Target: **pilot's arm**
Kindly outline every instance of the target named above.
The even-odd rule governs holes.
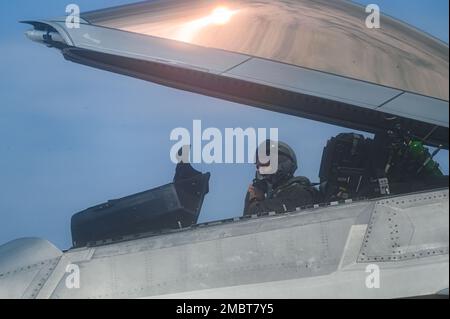
[[[297,184],[293,184],[277,194],[277,196],[273,198],[266,198],[262,192],[256,189],[252,189],[252,186],[250,187],[246,197],[244,211],[244,215],[260,214],[264,212],[275,212],[279,213],[282,212],[295,211],[295,208],[313,204],[315,199],[313,191],[307,187]]]

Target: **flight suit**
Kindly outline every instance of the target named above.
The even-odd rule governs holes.
[[[304,177],[294,177],[272,191],[271,194],[267,194],[265,199],[260,201],[256,200],[250,201],[248,192],[245,200],[244,215],[248,215],[259,214],[265,212],[278,212],[276,213],[284,212],[295,211],[297,207],[300,207],[314,204],[320,202],[320,194],[318,190],[312,186],[308,178]]]

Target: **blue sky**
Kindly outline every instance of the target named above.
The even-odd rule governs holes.
[[[193,119],[201,119],[205,127],[279,127],[280,139],[290,144],[298,154],[301,162],[299,173],[316,181],[323,147],[329,137],[348,130],[328,125],[197,95],[66,62],[58,51],[49,49],[31,42],[23,36],[26,26],[18,24],[18,20],[62,16],[68,2],[53,0],[32,1],[18,0],[14,1],[0,1],[0,53],[0,175],[0,244],[16,238],[34,236],[48,239],[62,249],[70,246],[70,217],[76,212],[109,199],[121,197],[170,182],[173,176],[174,166],[169,159],[169,151],[173,143],[169,139],[170,131],[176,127],[191,128]],[[202,211],[201,221],[221,219],[241,215],[245,192],[254,175],[254,168],[250,165],[197,165],[196,168],[212,172],[211,189]],[[448,42],[448,0],[420,1],[376,1],[382,10]],[[76,0],[83,11],[135,1],[110,0]],[[448,152],[443,152],[439,158],[448,173]],[[359,1],[366,4],[374,1]]]

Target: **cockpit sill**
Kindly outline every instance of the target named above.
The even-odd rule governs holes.
[[[313,214],[319,209],[331,207],[343,207],[367,201],[382,204],[396,198],[411,195],[418,195],[433,192],[448,190],[450,189],[447,187],[440,187],[416,192],[386,196],[375,198],[366,198],[362,197],[344,200],[329,202],[327,202],[299,207],[295,211],[277,212],[265,212],[258,214],[237,217],[214,221],[199,223],[191,226],[178,229],[169,229],[136,234],[92,242],[90,242],[84,247],[71,248],[62,252],[82,250],[88,248],[92,248],[111,245],[119,243],[129,242],[135,240],[187,232],[202,228],[207,228],[221,226],[227,224],[244,222],[257,219],[269,218],[274,216],[278,216],[300,214]]]

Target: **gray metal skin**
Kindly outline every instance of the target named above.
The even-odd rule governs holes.
[[[344,1],[230,1],[230,7],[242,10],[225,25],[204,27],[191,41],[179,41],[176,30],[189,29],[189,23],[209,14],[218,1],[160,1],[103,10],[85,14],[80,27],[71,29],[66,26],[64,18],[45,21],[27,21],[36,29],[26,33],[30,39],[59,48],[65,58],[74,62],[138,78],[168,86],[266,109],[374,133],[386,130],[392,126],[392,118],[414,131],[421,138],[433,131],[427,142],[448,148],[449,125],[448,82],[448,45],[394,19],[383,16],[381,30],[372,30],[365,27],[366,14],[363,8]]]
[[[448,296],[449,278],[449,190],[432,191],[374,200],[328,204],[281,214],[270,214],[197,225],[193,227],[160,235],[144,235],[140,238],[125,238],[121,241],[94,243],[87,248],[73,249],[63,253],[46,241],[35,239],[14,241],[0,247],[0,298],[215,298],[402,298],[443,294]],[[75,264],[80,268],[80,289],[69,289],[66,284],[68,277],[67,266]],[[369,274],[367,265],[378,265],[380,272],[380,288],[367,288],[366,283]]]

